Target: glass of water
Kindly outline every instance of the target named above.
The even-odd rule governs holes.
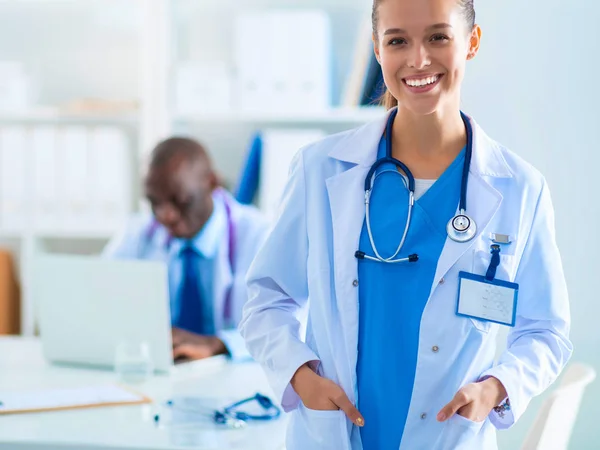
[[[133,384],[142,383],[150,378],[154,371],[154,367],[149,346],[147,342],[141,342],[123,341],[118,344],[116,348],[114,366],[115,371],[122,382]]]

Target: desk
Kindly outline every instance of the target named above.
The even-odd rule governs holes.
[[[287,417],[264,423],[252,423],[242,430],[227,430],[210,426],[156,426],[153,419],[158,403],[177,395],[192,395],[227,400],[238,400],[260,392],[273,397],[262,370],[256,363],[231,364],[225,360],[213,359],[195,363],[192,369],[179,371],[170,375],[159,375],[132,387],[153,399],[156,404],[98,408],[0,416],[0,449],[21,450],[133,450],[211,449],[280,450],[284,445]],[[109,371],[49,365],[42,356],[41,343],[36,338],[14,338],[2,337],[0,341],[0,390],[71,387],[96,385],[116,381],[116,375]]]

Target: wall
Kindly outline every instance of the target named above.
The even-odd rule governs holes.
[[[532,1],[512,0],[494,1],[475,1],[483,35],[481,54],[469,65],[463,98],[463,108],[476,117],[490,135],[521,155],[545,174],[551,190],[556,213],[557,240],[561,251],[569,289],[572,313],[572,337],[575,347],[573,360],[582,361],[600,369],[600,334],[597,323],[600,316],[600,304],[597,297],[600,246],[597,236],[600,209],[598,175],[600,160],[597,136],[600,125],[600,91],[597,85],[597,76],[600,71],[596,37],[600,3],[590,0],[536,0]],[[580,450],[595,448],[600,437],[595,417],[600,396],[600,380],[588,388],[573,435],[570,448]],[[541,399],[536,399],[522,421],[512,430],[500,434],[501,448],[507,450],[517,449],[534,417]]]

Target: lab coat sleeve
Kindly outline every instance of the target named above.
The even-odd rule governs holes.
[[[507,340],[507,349],[500,357],[498,364],[483,374],[482,378],[492,376],[500,380],[507,392],[511,409],[501,414],[493,410],[490,415],[491,422],[499,429],[510,428],[521,416],[532,398],[547,389],[556,379],[572,355],[572,345],[569,339],[570,323],[570,314],[567,289],[560,256],[555,240],[554,213],[550,193],[544,182],[538,201],[529,235],[522,256],[515,280],[519,285],[516,321],[515,327],[510,331]]]
[[[247,276],[248,298],[240,325],[240,331],[253,358],[261,364],[276,396],[285,411],[293,410],[299,404],[299,398],[290,385],[290,380],[298,368],[309,361],[318,361],[318,356],[301,340],[298,314],[307,301],[308,294],[307,275],[308,242],[306,226],[306,207],[303,153],[299,151],[291,164],[289,178],[281,200],[279,215],[264,243],[253,262]]]

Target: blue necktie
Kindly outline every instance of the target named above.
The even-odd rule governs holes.
[[[180,293],[180,305],[178,321],[176,326],[198,334],[202,334],[203,328],[203,323],[202,296],[200,290],[198,261],[200,257],[193,248],[186,246],[181,250],[180,254],[182,261],[182,283]]]

